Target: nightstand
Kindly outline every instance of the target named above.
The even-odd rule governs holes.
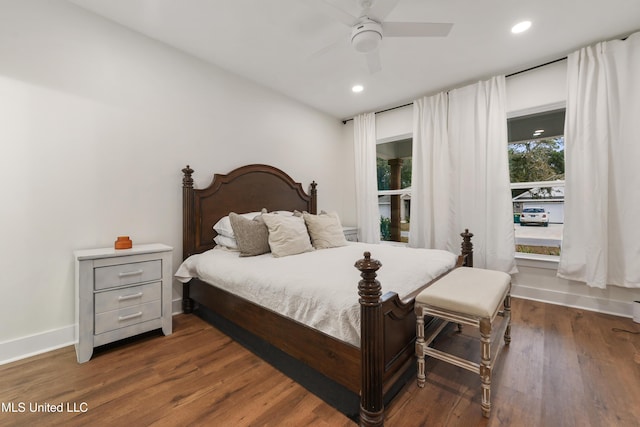
[[[343,228],[343,232],[347,241],[356,242],[358,241],[357,232],[357,227],[345,226]]]
[[[90,359],[95,347],[145,332],[161,328],[165,336],[172,333],[171,295],[172,273],[172,248],[162,244],[135,245],[130,249],[120,249],[106,248],[75,251],[76,321],[77,326],[76,335],[77,340],[76,351],[78,363],[84,363]]]

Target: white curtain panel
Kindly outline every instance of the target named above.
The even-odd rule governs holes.
[[[624,40],[605,42],[581,49],[568,57],[568,86],[565,131],[565,219],[562,248],[558,272],[559,277],[583,282],[592,287],[604,288],[609,284],[636,288],[640,287],[640,229],[637,225],[640,215],[640,66],[640,33],[636,33]]]
[[[451,227],[450,196],[451,195],[449,176],[450,164],[447,128],[448,98],[446,93],[441,93],[434,96],[417,99],[413,104],[412,184],[411,207],[411,224],[409,234],[409,246],[413,247],[456,250],[448,247]]]
[[[358,241],[368,243],[380,243],[380,215],[378,205],[376,155],[376,138],[375,113],[366,113],[354,117],[354,144],[356,188],[356,210],[358,229]]]
[[[459,233],[467,227],[474,235],[474,266],[512,273],[516,273],[514,230],[508,160],[505,76],[497,76],[492,79],[450,91],[449,96],[448,132],[450,150],[450,162],[451,200],[450,213],[452,217],[449,246],[452,250],[458,246],[460,241]]]

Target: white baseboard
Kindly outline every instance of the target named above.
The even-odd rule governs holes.
[[[5,364],[75,344],[75,325],[70,325],[65,327],[15,339],[10,341],[0,342],[0,365]],[[174,315],[182,313],[182,298],[172,300],[172,314]]]
[[[52,330],[37,334],[31,335],[0,343],[0,365],[15,361],[75,344],[75,325],[68,326]]]
[[[174,315],[180,314],[183,312],[182,305],[182,298],[178,298],[173,300],[172,301],[172,315],[176,316]]]
[[[515,297],[581,309],[624,317],[633,317],[633,307],[631,302],[619,301],[584,295],[577,295],[564,292],[513,284],[511,295]]]

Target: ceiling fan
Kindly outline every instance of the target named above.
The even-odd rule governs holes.
[[[368,69],[371,74],[378,72],[382,68],[378,49],[384,37],[447,37],[453,25],[452,23],[402,22],[387,22],[383,19],[396,7],[400,0],[356,0],[360,7],[359,17],[353,15],[325,0],[307,0],[308,3],[321,12],[335,19],[351,28],[350,43],[353,49],[357,52],[365,55]]]

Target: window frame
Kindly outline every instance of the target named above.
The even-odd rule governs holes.
[[[516,118],[524,116],[549,112],[555,110],[566,109],[566,100],[528,108],[512,111],[507,113],[507,120]],[[552,180],[548,181],[538,181],[510,183],[510,189],[527,189],[543,187],[565,187],[565,180]],[[561,256],[557,255],[552,255],[534,254],[515,251],[516,258],[526,259],[531,261],[536,260],[557,262]],[[564,128],[562,135],[549,136],[544,138],[550,138],[562,136],[564,138],[565,132]],[[510,143],[508,140],[506,149],[508,150]],[[514,239],[515,237],[515,228],[516,224],[514,222]],[[559,243],[562,248],[562,236]]]
[[[413,145],[413,133],[398,135],[396,136],[384,138],[376,140],[376,146],[389,143],[399,142],[410,139]],[[401,196],[407,195],[411,196],[412,187],[410,186],[402,189],[392,190],[377,190],[377,197],[386,196]],[[393,244],[401,244],[405,245],[408,243],[406,242],[391,240],[381,240],[381,242]],[[403,157],[404,160],[408,157]],[[382,218],[382,215],[379,216]],[[412,158],[412,156],[408,158]],[[413,155],[413,149],[412,152]],[[410,212],[409,215],[410,218]]]

